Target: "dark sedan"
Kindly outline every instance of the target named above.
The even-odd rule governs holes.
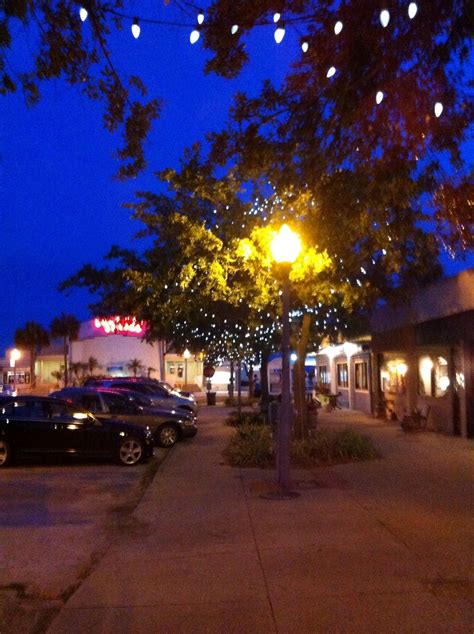
[[[190,412],[179,410],[167,410],[150,406],[152,401],[139,393],[127,390],[119,390],[107,388],[75,387],[68,387],[52,393],[50,396],[63,398],[91,412],[100,420],[118,418],[136,424],[150,427],[156,444],[166,448],[172,447],[178,440],[195,436],[197,432],[197,424],[196,417]]]
[[[31,455],[42,456],[77,456],[95,458],[114,459],[121,464],[129,466],[137,464],[153,455],[153,438],[149,428],[115,420],[100,421],[90,413],[64,400],[49,397],[23,396],[0,400],[0,467],[4,467],[14,458],[19,458]]]

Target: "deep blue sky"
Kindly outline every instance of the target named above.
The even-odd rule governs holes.
[[[137,179],[124,183],[113,179],[119,164],[112,157],[120,141],[102,129],[101,105],[92,103],[77,90],[59,81],[42,86],[42,98],[37,106],[28,109],[21,94],[0,98],[0,231],[1,235],[0,270],[0,357],[12,343],[15,330],[29,320],[37,321],[46,326],[63,311],[73,313],[81,320],[90,317],[86,306],[92,299],[85,291],[76,291],[68,297],[57,291],[57,285],[87,262],[99,264],[113,242],[128,247],[139,224],[130,221],[129,211],[122,208],[122,203],[133,199],[134,191],[156,188],[153,172],[176,164],[184,148],[202,137],[208,130],[221,128],[236,88],[255,94],[265,76],[280,81],[293,55],[299,54],[296,38],[290,32],[279,47],[274,44],[272,27],[261,28],[249,41],[252,62],[237,80],[231,82],[203,73],[205,56],[199,43],[193,47],[189,43],[189,29],[142,25],[142,35],[134,41],[128,28],[114,38],[114,59],[119,70],[140,75],[148,86],[151,94],[165,100],[161,117],[155,124],[147,145],[148,172]],[[24,57],[24,51],[34,48],[34,40],[30,38],[22,42],[11,58],[12,63]],[[160,2],[155,4],[154,15],[172,15]],[[466,267],[465,262],[448,266],[450,273]]]

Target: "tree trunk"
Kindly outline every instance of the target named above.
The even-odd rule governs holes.
[[[234,378],[235,374],[234,369],[234,362],[232,358],[230,361],[230,378],[228,390],[229,394],[230,401],[232,402],[234,397],[234,383],[235,379]]]
[[[253,397],[254,395],[254,386],[253,369],[253,365],[249,363],[246,366],[247,375],[248,379],[248,397],[249,399]]]
[[[64,386],[67,387],[68,385],[69,374],[68,371],[68,351],[67,338],[65,337],[64,336],[63,343],[64,366]]]
[[[36,385],[35,363],[36,361],[36,348],[37,347],[33,346],[30,349],[30,378],[31,386],[33,389]],[[15,370],[16,372],[16,367]]]
[[[296,438],[305,439],[309,438],[309,429],[308,410],[306,400],[306,384],[305,361],[310,334],[311,321],[311,317],[307,312],[303,317],[300,337],[295,346],[297,357],[294,368],[294,380],[293,387],[296,412],[296,416],[294,434]]]
[[[269,421],[269,404],[270,400],[268,378],[268,363],[270,354],[270,350],[266,349],[262,351],[261,358],[260,374],[261,396],[261,410],[266,418],[267,422]]]
[[[242,403],[241,386],[241,362],[242,361],[238,360],[237,369],[237,410],[239,418],[241,414]]]

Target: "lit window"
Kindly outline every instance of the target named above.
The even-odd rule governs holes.
[[[418,366],[419,370],[419,394],[434,397],[441,397],[446,394],[450,384],[448,372],[448,363],[445,357],[425,355],[420,357]]]
[[[361,362],[355,362],[355,390],[368,390],[368,365],[366,361]]]
[[[337,363],[337,387],[348,388],[348,363]]]

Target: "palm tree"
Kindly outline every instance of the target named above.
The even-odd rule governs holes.
[[[69,367],[70,373],[74,376],[73,380],[73,384],[76,385],[76,383],[79,379],[79,376],[82,370],[83,370],[84,364],[80,362],[73,362],[75,363],[71,363]]]
[[[154,372],[157,370],[153,367],[149,366],[147,369],[147,377],[150,378],[152,372]]]
[[[93,374],[95,369],[99,368],[100,366],[98,361],[95,357],[91,356],[90,356],[87,363],[87,368],[91,377]]]
[[[17,329],[15,333],[14,340],[15,346],[28,350],[30,354],[30,374],[32,387],[35,387],[36,383],[35,365],[38,349],[49,344],[49,335],[46,329],[36,322],[32,321],[27,321],[23,329]]]
[[[60,381],[61,381],[63,377],[63,373],[62,370],[56,370],[51,372],[51,375],[56,379],[57,383],[57,387],[61,386],[60,385]]]
[[[136,359],[131,359],[129,363],[127,364],[127,368],[133,372],[133,376],[136,377],[139,370],[143,368],[143,366],[140,360]]]
[[[66,387],[68,384],[68,363],[69,343],[74,340],[77,340],[79,333],[80,323],[74,315],[62,313],[59,317],[54,318],[50,326],[51,336],[54,338],[63,338],[64,365],[65,369],[64,376],[64,383]]]

